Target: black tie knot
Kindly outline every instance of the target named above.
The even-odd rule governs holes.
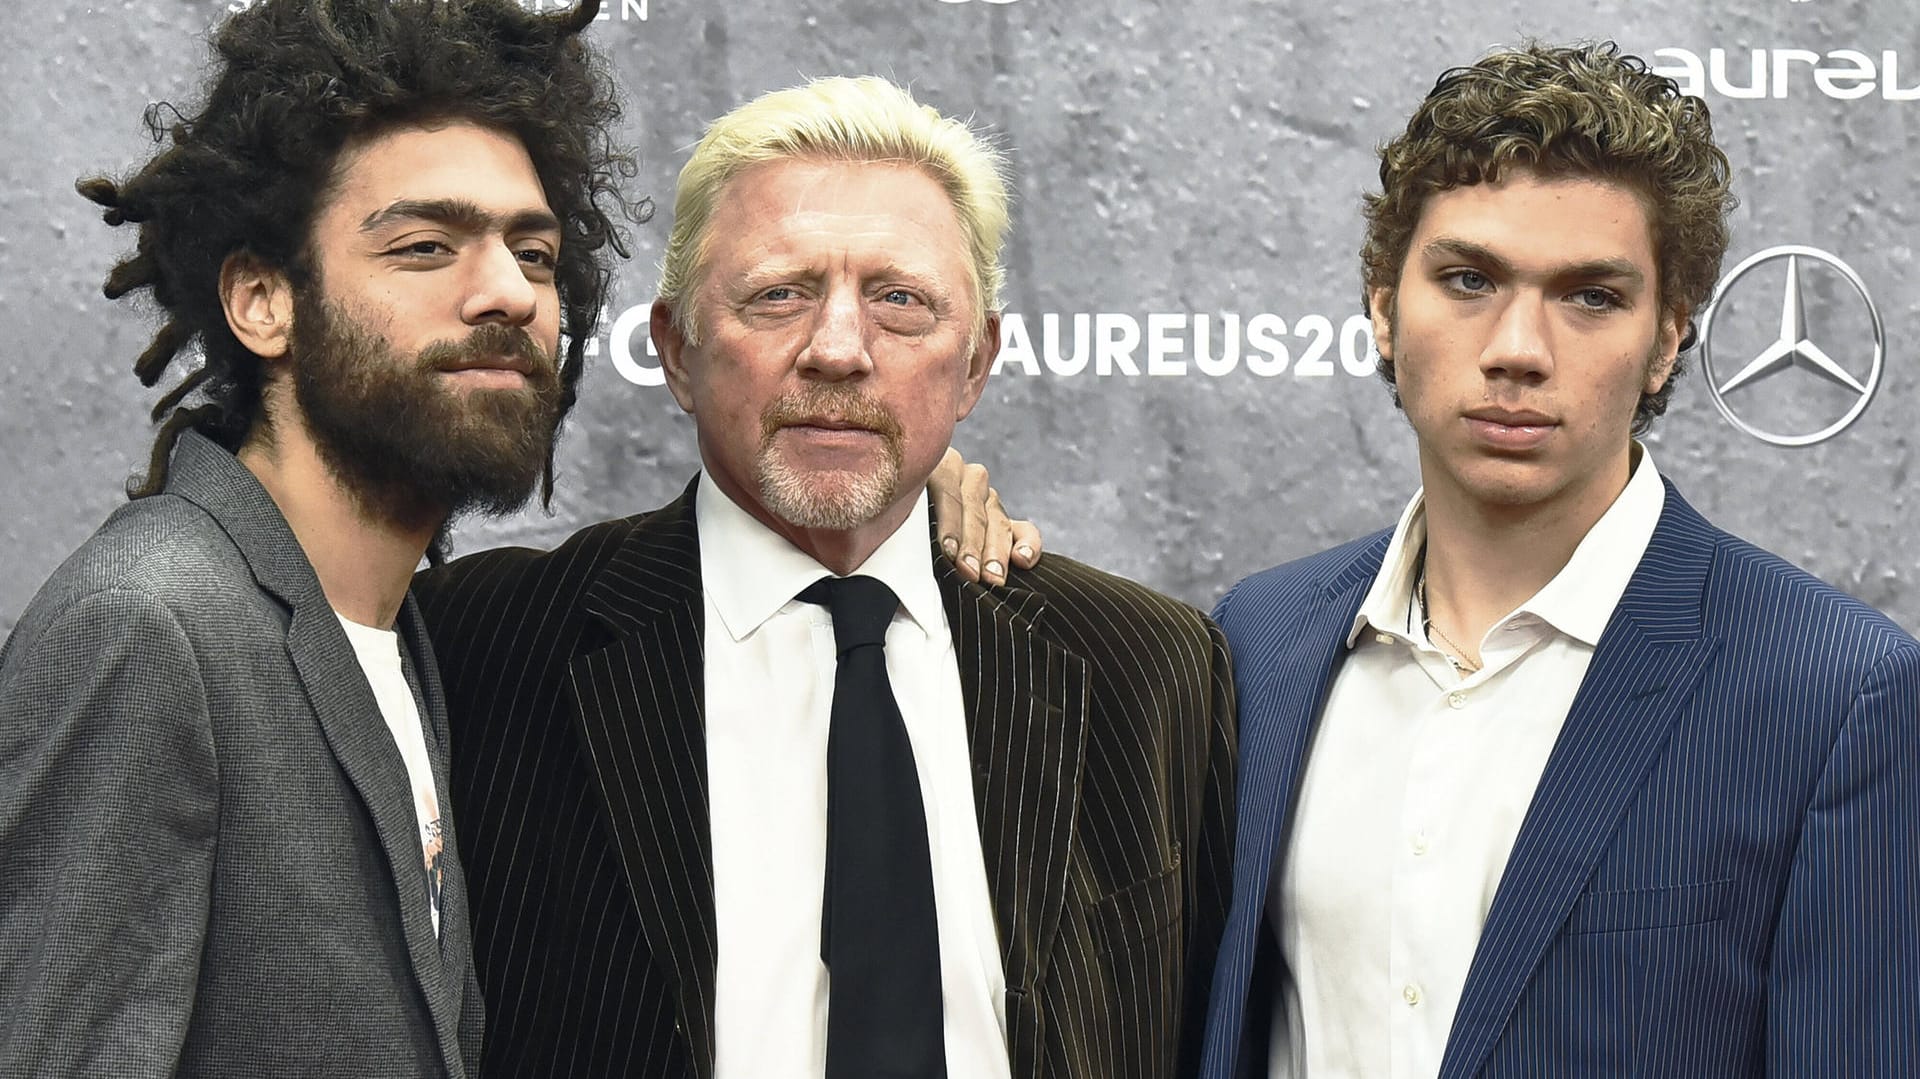
[[[826,606],[831,614],[838,653],[842,655],[852,649],[866,645],[884,646],[886,631],[898,606],[897,597],[884,582],[869,576],[852,576],[843,578],[827,577],[813,583],[798,596],[802,601]]]

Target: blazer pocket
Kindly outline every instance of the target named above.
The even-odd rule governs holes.
[[[1150,938],[1179,921],[1183,913],[1184,897],[1180,850],[1177,843],[1172,852],[1172,864],[1166,871],[1118,890],[1096,901],[1091,908],[1089,919],[1094,936],[1095,955],[1105,955]]]
[[[1606,933],[1677,927],[1715,921],[1724,916],[1735,880],[1727,878],[1715,881],[1665,887],[1589,892],[1579,897],[1569,917],[1566,930],[1568,934]]]

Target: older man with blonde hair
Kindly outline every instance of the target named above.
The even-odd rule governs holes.
[[[473,883],[477,965],[491,1011],[485,1066],[500,1075],[751,1077],[1156,1077],[1191,1071],[1223,912],[1231,837],[1234,696],[1222,635],[1199,611],[1057,555],[993,588],[962,575],[931,544],[926,484],[957,423],[977,405],[996,352],[1008,197],[1001,155],[974,132],[882,80],[834,78],[765,95],[714,123],[683,170],[652,329],[672,393],[695,421],[703,469],[679,499],[658,511],[587,528],[554,552],[492,551],[430,576],[419,588],[457,716],[455,771]]]

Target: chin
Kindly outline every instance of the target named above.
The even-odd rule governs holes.
[[[1536,506],[1549,501],[1566,488],[1565,477],[1541,463],[1504,460],[1483,460],[1453,474],[1455,481],[1463,493],[1474,502],[1488,507],[1517,508]]]
[[[847,471],[801,471],[786,467],[780,462],[764,462],[757,478],[762,502],[775,516],[796,527],[847,532],[871,522],[893,507],[898,500],[897,473],[887,469],[863,472]]]

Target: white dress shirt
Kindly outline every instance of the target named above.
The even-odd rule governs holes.
[[[1270,1073],[1277,1079],[1406,1079],[1436,1076],[1482,927],[1528,806],[1599,639],[1647,546],[1664,506],[1665,490],[1650,457],[1643,450],[1626,488],[1579,544],[1566,566],[1530,599],[1491,626],[1479,645],[1484,667],[1464,677],[1427,637],[1414,587],[1426,538],[1423,491],[1404,511],[1348,637],[1349,653],[1337,672],[1310,746],[1287,852],[1273,878],[1267,913],[1291,974],[1277,995]]]
[[[794,600],[800,591],[831,572],[750,516],[703,474],[695,497],[704,593],[705,707],[718,952],[716,995],[716,1079],[817,1079],[824,1074],[829,974],[820,957],[827,793],[826,750],[838,653],[827,608]],[[913,748],[928,828],[943,985],[945,1047],[950,1079],[1003,1079],[1009,1075],[1005,1028],[1005,983],[976,815],[966,724],[953,639],[930,563],[928,511],[924,501],[856,572],[885,582],[901,601],[885,639],[887,672]]]

